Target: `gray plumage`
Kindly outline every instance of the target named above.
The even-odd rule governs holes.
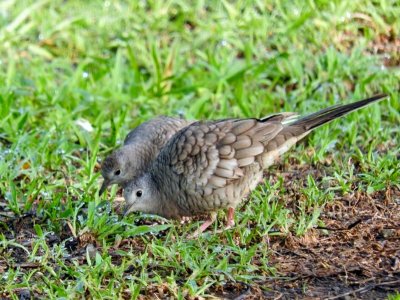
[[[99,194],[101,195],[109,185],[114,184],[122,185],[128,181],[132,180],[148,168],[151,163],[157,156],[161,149],[174,134],[182,128],[192,123],[183,119],[163,116],[158,117],[143,123],[128,133],[124,141],[124,145],[106,157],[101,167],[101,172],[104,179],[103,183],[100,189]]]
[[[295,113],[282,113],[262,119],[229,119],[218,121],[206,121],[196,122],[182,129],[171,138],[145,172],[141,176],[127,184],[124,191],[124,197],[126,201],[126,214],[135,211],[140,211],[159,215],[168,218],[178,218],[209,213],[214,217],[217,210],[228,208],[228,221],[233,222],[233,210],[257,185],[262,179],[263,171],[274,163],[276,159],[315,128],[355,110],[385,97],[385,95],[378,95],[371,98],[345,105],[331,107],[299,119]],[[211,224],[211,220],[201,231]]]

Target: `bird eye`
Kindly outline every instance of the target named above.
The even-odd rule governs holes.
[[[121,173],[121,169],[120,171],[119,169],[115,171],[114,174],[114,175],[119,176]]]
[[[138,190],[136,193],[136,195],[138,198],[142,196],[142,190]]]

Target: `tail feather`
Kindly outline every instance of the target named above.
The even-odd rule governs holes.
[[[290,126],[301,126],[307,131],[311,130],[322,125],[353,111],[368,105],[375,102],[380,101],[388,96],[385,94],[379,94],[372,97],[352,103],[343,105],[338,105],[326,108],[315,113],[313,113],[288,124]]]

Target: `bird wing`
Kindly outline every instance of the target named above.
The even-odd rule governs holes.
[[[232,119],[210,122],[196,122],[186,127],[173,136],[160,153],[156,161],[157,173],[175,177],[179,184],[181,189],[188,193],[193,193],[203,196],[211,194],[214,189],[223,188],[228,184],[244,175],[244,168],[254,163],[256,157],[264,152],[265,145],[283,129],[282,120],[288,117],[284,114],[271,116],[266,119]]]

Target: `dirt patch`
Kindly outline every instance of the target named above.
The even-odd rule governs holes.
[[[400,206],[396,203],[400,198],[400,192],[396,190],[391,190],[391,200],[385,196],[389,193],[380,192],[370,195],[360,193],[346,196],[327,205],[321,217],[326,226],[309,230],[303,237],[288,236],[284,239],[278,238],[271,238],[271,247],[273,251],[269,261],[276,266],[280,276],[287,278],[267,285],[280,295],[288,297],[294,293],[301,297],[332,297],[340,295],[351,296],[356,299],[384,299],[388,293],[400,290]]]
[[[285,237],[271,236],[268,240],[271,249],[270,264],[276,267],[279,278],[275,278],[265,282],[259,282],[257,286],[262,286],[266,298],[283,299],[301,298],[312,299],[326,298],[337,299],[385,299],[389,293],[400,291],[400,190],[393,186],[384,191],[369,193],[357,191],[344,195],[335,195],[334,200],[325,206],[320,218],[324,226],[311,229],[303,236],[294,236],[290,234]],[[286,205],[296,211],[298,189],[306,185],[305,175],[311,175],[321,186],[329,183],[323,183],[324,172],[329,168],[330,162],[327,156],[327,161],[322,165],[309,166],[294,164],[282,164],[274,171],[266,175],[273,181],[278,180],[279,176],[284,176],[284,185],[288,195]]]

